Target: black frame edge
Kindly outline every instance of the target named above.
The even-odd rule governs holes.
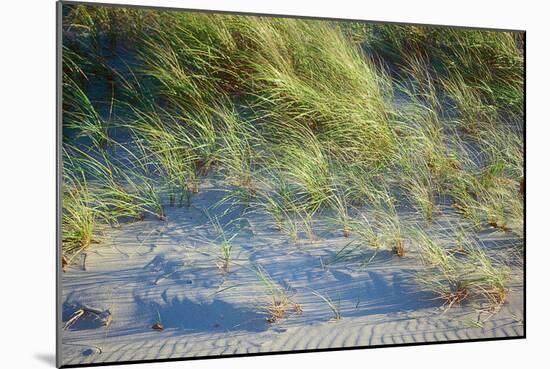
[[[62,334],[61,330],[62,316],[62,259],[61,240],[62,192],[62,153],[62,74],[62,63],[63,57],[62,52],[63,48],[62,41],[62,17],[63,1],[56,1],[56,69],[55,73],[56,85],[56,146],[55,150],[56,160],[56,264],[56,309],[56,319],[55,323],[56,335],[56,344],[55,365],[59,368],[62,364]]]
[[[277,13],[279,14],[269,13],[247,12],[213,9],[204,9],[149,5],[125,4],[82,1],[66,0],[57,0],[65,5],[80,5],[123,8],[132,8],[156,10],[175,11],[181,11],[228,15],[258,16],[262,17],[291,18],[330,21],[358,22],[376,24],[386,24],[429,27],[480,30],[503,32],[526,32],[522,29],[512,29],[487,27],[465,26],[440,24],[422,23],[389,21],[365,19],[343,18],[287,14]]]

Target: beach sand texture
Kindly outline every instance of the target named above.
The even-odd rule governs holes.
[[[319,219],[315,224],[317,240],[310,243],[304,236],[296,245],[275,229],[264,215],[248,216],[246,221],[234,222],[233,259],[228,272],[222,270],[219,248],[216,244],[210,220],[205,211],[225,195],[214,179],[205,182],[190,207],[166,208],[167,220],[146,219],[142,222],[124,224],[117,228],[104,227],[101,243],[88,250],[62,275],[63,321],[67,321],[73,313],[83,306],[109,312],[113,320],[106,326],[97,320],[84,318],[62,331],[62,364],[75,364],[177,358],[332,348],[431,342],[519,336],[524,335],[523,314],[523,265],[512,266],[514,278],[507,301],[497,312],[489,313],[468,302],[445,309],[435,295],[419,291],[414,281],[415,271],[422,267],[415,255],[414,246],[402,259],[389,250],[358,249],[350,251],[345,258],[334,258],[350,240]],[[286,317],[273,323],[268,322],[262,308],[268,300],[265,289],[253,269],[260,265],[292,299],[301,305],[303,312],[289,311]],[[413,212],[400,214],[402,223],[425,224],[426,229],[442,237],[459,222],[459,216],[449,209],[441,208],[437,223],[426,222]],[[488,229],[478,235],[488,251],[501,252],[515,242],[506,233]],[[341,319],[336,320],[326,301],[318,295],[324,296],[340,307]],[[163,331],[151,329],[155,323],[162,323]]]

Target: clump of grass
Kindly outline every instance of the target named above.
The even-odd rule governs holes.
[[[155,166],[166,179],[169,188],[171,204],[175,202],[175,198],[179,197],[179,205],[190,205],[191,193],[198,191],[198,182],[200,175],[200,170],[196,164],[202,161],[197,149],[200,145],[179,118],[166,111],[151,110],[147,111],[135,108],[133,112],[137,119],[133,121],[130,128],[147,161],[155,161]]]
[[[311,211],[305,210],[297,213],[301,221],[302,227],[309,241],[312,243],[318,239],[315,231],[314,222],[314,218],[316,214],[316,211]]]
[[[351,224],[351,228],[353,233],[361,240],[367,245],[375,249],[379,249],[381,245],[381,241],[379,236],[376,231],[376,225],[371,222],[368,217],[364,214],[360,212],[360,218],[355,220]]]
[[[309,173],[308,169],[316,170],[314,165],[308,166],[302,171],[297,163],[289,165],[281,160],[274,160],[265,165],[262,171],[265,179],[260,181],[261,188],[255,194],[254,207],[270,215],[277,229],[287,234],[295,244],[299,241],[299,235],[302,231],[311,242],[317,239],[314,227],[314,218],[324,204],[328,203],[330,194],[332,190],[326,181],[331,181],[329,173],[321,172],[328,176],[317,182],[316,173]],[[290,170],[293,174],[289,175]]]
[[[69,163],[85,177],[90,179],[94,185],[92,191],[95,208],[101,219],[111,224],[116,224],[119,218],[127,217],[141,219],[145,213],[155,215],[162,220],[166,219],[156,184],[149,177],[147,171],[120,161],[112,162],[107,154],[103,151],[86,152],[75,146],[66,145],[67,159]]]
[[[466,299],[476,300],[482,303],[488,303],[491,308],[498,308],[505,300],[508,293],[508,284],[510,277],[508,268],[499,264],[485,252],[478,242],[459,233],[455,234],[453,240],[448,244],[434,239],[421,230],[416,230],[413,234],[413,238],[420,251],[420,258],[429,269],[418,272],[417,280],[422,289],[435,293],[449,308]]]
[[[485,219],[485,215],[481,206],[477,199],[476,189],[477,181],[475,177],[468,173],[463,173],[455,179],[454,186],[450,189],[450,193],[453,199],[453,207],[459,211],[473,226],[477,231],[481,230],[486,222]]]
[[[299,233],[300,229],[298,223],[292,215],[288,214],[287,213],[287,218],[285,221],[282,229],[284,233],[286,233],[290,239],[292,243],[297,244],[299,240]]]
[[[261,211],[267,213],[271,218],[275,226],[279,231],[283,231],[285,228],[285,221],[290,218],[286,208],[283,204],[281,199],[272,191],[261,191],[258,195],[259,201],[255,205]]]
[[[259,158],[254,148],[254,141],[260,141],[260,137],[254,126],[240,117],[237,111],[221,107],[217,113],[223,121],[225,127],[221,134],[221,148],[217,159],[225,173],[225,179],[231,184],[247,190],[250,192],[255,192],[254,173],[254,168]]]
[[[266,320],[270,323],[274,323],[283,318],[292,310],[297,314],[301,314],[303,311],[301,305],[295,302],[282,287],[277,284],[265,270],[261,265],[256,265],[254,270],[257,276],[264,288],[266,293],[266,303],[261,308],[262,312],[266,314],[267,316]]]
[[[333,173],[337,182],[336,185],[345,193],[346,203],[352,207],[371,206],[376,207],[390,200],[388,187],[389,183],[389,179],[388,172],[373,168],[366,163],[356,162],[357,163],[339,162],[333,163]]]
[[[326,153],[320,143],[315,136],[309,129],[302,132],[294,132],[293,137],[294,142],[281,144],[277,147],[277,151],[282,153],[280,158],[274,163],[275,168],[278,169],[279,175],[283,175],[287,177],[289,182],[295,184],[294,189],[294,202],[297,207],[313,211],[316,211],[328,201],[332,192],[332,179],[330,171],[330,164]]]
[[[331,208],[335,213],[335,221],[340,227],[342,231],[343,236],[347,238],[349,237],[353,229],[353,217],[350,215],[348,201],[347,199],[348,195],[346,190],[337,189],[330,198],[329,203]]]
[[[268,214],[273,222],[274,227],[278,230],[287,235],[294,244],[298,243],[300,236],[300,230],[307,230],[309,226],[310,233],[313,237],[313,229],[311,224],[305,224],[308,220],[308,214],[302,207],[297,205],[294,196],[295,195],[288,183],[283,176],[279,177],[271,172],[269,181],[261,181],[262,189],[257,191],[255,198],[251,205],[257,211],[261,213]]]
[[[76,138],[86,138],[90,140],[92,145],[100,148],[107,144],[110,140],[108,132],[108,125],[98,112],[96,107],[90,100],[88,96],[75,80],[70,78],[67,74],[64,74],[63,89],[63,105],[64,103],[63,126],[64,130],[72,130],[77,131]]]
[[[84,178],[77,178],[73,175],[65,172],[63,177],[64,181],[62,218],[62,248],[64,254],[71,254],[87,247],[95,241],[94,234],[96,227],[97,215],[93,205],[93,200],[88,188],[87,183]]]
[[[468,85],[461,75],[457,74],[441,80],[444,91],[454,103],[457,114],[452,121],[455,126],[464,133],[474,137],[483,129],[491,129],[491,125],[498,121],[498,112],[495,106],[484,104],[483,99],[479,92]]]
[[[304,233],[307,238],[310,242],[314,242],[317,238],[314,228],[313,219],[315,215],[315,210],[302,209],[294,205],[293,204],[289,210],[285,209],[283,214],[284,218],[281,230],[290,237],[290,240],[296,245],[300,240],[300,233]]]
[[[523,220],[524,196],[519,189],[523,175],[524,162],[523,151],[523,143],[521,139],[521,134],[512,127],[495,129],[482,133],[480,141],[486,155],[484,167],[481,174],[482,202],[488,213],[491,221],[504,230],[508,229],[519,235],[523,233]]]
[[[228,273],[230,269],[230,264],[232,260],[232,255],[233,245],[232,240],[239,234],[237,233],[233,234],[231,237],[227,237],[224,227],[220,224],[219,220],[216,216],[212,221],[213,226],[216,234],[216,243],[218,243],[220,248],[220,257],[222,261],[220,268],[224,273]]]
[[[426,266],[430,266],[437,269],[417,274],[417,281],[422,289],[435,293],[446,304],[451,307],[456,303],[460,302],[468,296],[469,292],[466,286],[465,276],[456,258],[454,258],[450,252],[424,232],[418,230],[413,236],[420,249],[420,258]]]
[[[320,298],[327,304],[331,311],[333,315],[333,320],[338,320],[342,319],[340,303],[340,299],[336,303],[331,300],[330,297],[322,295],[321,293],[312,290],[312,293],[316,296]]]
[[[406,253],[405,241],[401,225],[400,217],[398,213],[393,198],[392,200],[380,206],[373,211],[378,222],[377,223],[380,228],[380,232],[381,234],[378,239],[380,240],[381,244],[389,248],[399,257],[404,257]]]
[[[410,171],[404,173],[403,181],[402,185],[414,205],[426,220],[432,220],[435,206],[435,189],[429,170],[425,165],[425,162],[421,162],[413,168],[411,166]]]
[[[481,291],[482,296],[493,306],[498,306],[505,302],[509,292],[508,283],[510,279],[510,270],[506,267],[500,267],[496,266],[494,261],[478,244],[467,244],[466,250],[470,263],[476,263],[475,273],[470,282],[474,290]]]
[[[523,173],[523,146],[517,132],[512,129],[495,128],[488,131],[479,133],[476,139],[476,144],[479,148],[481,154],[471,159],[463,153],[458,154],[459,159],[462,164],[462,168],[449,177],[449,186],[448,191],[454,201],[454,206],[478,229],[489,226],[505,231],[512,232],[521,237],[523,233],[523,220],[524,198],[520,190],[521,181]],[[460,146],[457,151],[465,151]]]
[[[425,63],[420,57],[413,54],[407,61],[407,71],[412,87],[402,85],[401,89],[409,100],[406,107],[401,110],[398,115],[395,129],[399,131],[403,145],[402,149],[396,155],[397,167],[402,173],[398,181],[409,201],[428,220],[432,220],[438,195],[447,191],[449,180],[461,166],[456,159],[450,147],[450,143],[456,135],[453,128],[445,126],[441,99],[432,76],[429,73]]]
[[[146,213],[156,215],[160,220],[165,220],[164,210],[156,186],[148,176],[137,168],[124,163],[111,161],[105,151],[93,146],[89,152],[76,146],[65,143],[63,149],[63,174],[62,225],[63,253],[67,255],[68,261],[95,242],[99,242],[97,231],[99,224],[108,224],[116,227],[121,220],[142,220]]]

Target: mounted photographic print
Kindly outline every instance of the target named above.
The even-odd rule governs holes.
[[[356,348],[525,337],[524,257],[525,153],[524,56],[525,32],[298,17],[69,2],[58,2],[58,366],[70,366]]]

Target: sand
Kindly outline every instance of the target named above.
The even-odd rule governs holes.
[[[228,273],[221,269],[220,251],[205,211],[225,195],[219,183],[213,180],[203,183],[201,192],[195,196],[191,207],[167,207],[167,222],[148,217],[142,222],[125,223],[116,228],[105,226],[99,244],[95,244],[62,275],[63,321],[83,306],[110,313],[112,321],[106,327],[99,320],[82,319],[62,331],[62,365],[192,357],[410,343],[439,342],[457,340],[524,336],[523,267],[519,262],[511,268],[514,279],[507,302],[493,315],[470,303],[446,309],[434,295],[419,291],[414,281],[415,271],[421,267],[412,248],[402,259],[388,250],[355,250],[343,261],[331,263],[337,253],[349,242],[336,227],[319,218],[315,224],[317,240],[313,242],[303,241],[295,244],[273,227],[265,215],[253,214],[231,226],[233,260]],[[258,264],[304,309],[301,315],[291,310],[285,318],[269,324],[262,309],[266,301],[266,292],[253,269]],[[478,235],[491,252],[504,252],[516,241],[503,232],[487,228]],[[451,208],[441,207],[434,224],[421,223],[432,232],[443,235],[460,220]],[[340,306],[342,318],[336,321],[328,304],[313,291],[327,297]],[[401,216],[403,224],[423,222],[413,211],[403,210]],[[151,328],[157,322],[165,328],[161,332]]]

